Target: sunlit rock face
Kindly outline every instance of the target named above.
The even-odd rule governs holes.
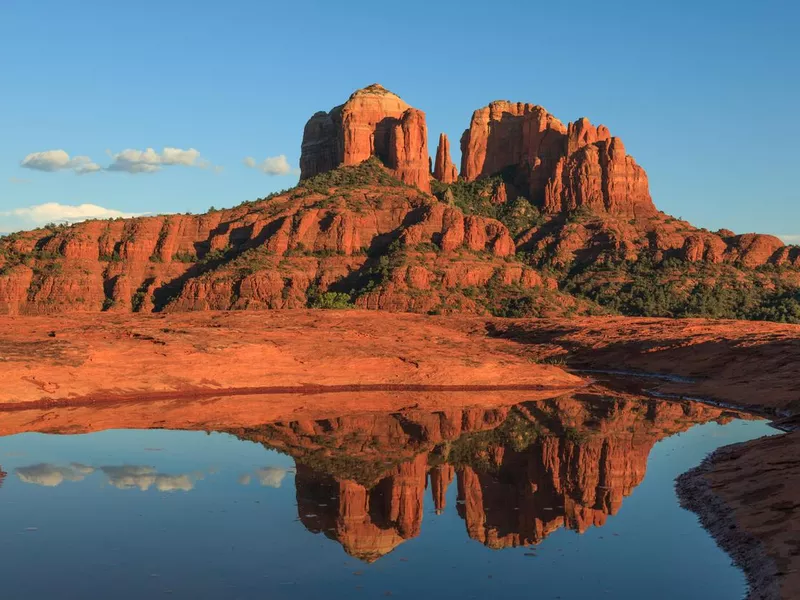
[[[307,123],[304,130],[300,163],[302,180],[331,170],[342,165],[357,165],[375,155],[404,182],[430,192],[429,156],[427,146],[427,129],[424,112],[411,107],[401,99],[378,84],[373,84],[353,93],[345,104],[335,107],[329,113],[317,112]]]
[[[434,166],[433,174],[434,178],[444,183],[452,183],[456,181],[458,177],[457,169],[451,159],[450,147],[449,140],[446,134],[442,133],[439,139]]]
[[[467,181],[503,173],[524,196],[551,214],[582,207],[632,217],[650,217],[658,212],[652,202],[646,173],[626,152],[621,140],[612,136],[605,126],[594,126],[585,117],[566,126],[542,107],[534,104],[495,101],[473,113],[471,122],[461,139],[462,160],[461,175]]]
[[[603,526],[607,517],[620,511],[624,500],[644,479],[648,455],[657,441],[698,423],[729,418],[724,410],[703,405],[625,398],[584,400],[567,397],[504,408],[360,415],[333,419],[271,424],[257,429],[235,432],[239,436],[291,454],[297,462],[296,489],[300,521],[310,530],[340,542],[348,554],[371,563],[421,533],[426,489],[430,486],[430,500],[436,513],[455,509],[463,519],[468,537],[491,548],[536,544],[561,527],[581,533],[592,527]],[[448,488],[457,485],[457,506],[447,506]]]
[[[427,455],[421,454],[414,460],[398,465],[374,486],[368,487],[350,479],[336,479],[330,476],[322,476],[305,468],[298,468],[296,479],[298,507],[301,520],[311,532],[323,532],[327,536],[340,542],[348,554],[369,562],[373,561],[391,551],[403,541],[415,537],[420,533],[423,514],[423,495],[426,487],[427,465]]]

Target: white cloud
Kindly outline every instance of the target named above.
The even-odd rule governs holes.
[[[142,491],[148,491],[151,487],[162,492],[183,491],[191,491],[194,487],[194,481],[202,478],[202,474],[191,475],[187,474],[172,475],[159,473],[151,466],[123,465],[121,466],[104,466],[99,468],[107,477],[110,484],[119,489],[138,489]],[[78,463],[72,463],[66,467],[47,463],[41,463],[29,466],[17,468],[15,472],[22,482],[48,487],[56,487],[65,481],[80,482],[98,469]]]
[[[18,184],[20,185],[27,184],[31,183],[31,180],[23,178],[14,177],[10,177],[8,181],[13,184]]]
[[[121,217],[133,217],[142,215],[137,213],[128,213],[92,204],[68,205],[54,202],[46,203],[13,209],[9,211],[0,211],[0,231],[16,231],[42,225],[53,222],[64,222],[73,223],[89,219],[107,219]]]
[[[276,488],[280,488],[283,481],[289,471],[286,469],[275,467],[264,467],[266,468],[257,469],[254,474],[262,486]]]
[[[171,475],[157,473],[154,467],[129,465],[121,466],[105,466],[100,468],[107,476],[110,484],[119,489],[138,489],[146,492],[151,486],[161,492],[184,491],[191,491],[194,487],[194,482],[190,476],[185,474]]]
[[[29,154],[21,161],[20,165],[24,168],[48,172],[53,172],[63,170],[71,170],[77,174],[81,175],[96,172],[101,170],[100,166],[92,161],[88,156],[76,156],[71,158],[67,152],[61,149],[33,153]]]
[[[776,234],[784,243],[789,245],[796,244],[800,244],[800,234]]]
[[[274,157],[268,157],[259,163],[252,157],[247,157],[243,160],[243,164],[249,168],[254,168],[267,175],[274,176],[293,174],[297,173],[298,169],[293,169],[288,162],[285,155],[279,155]]]
[[[48,487],[55,487],[66,481],[71,481],[73,482],[82,481],[85,477],[94,472],[95,468],[77,463],[73,463],[68,466],[60,466],[47,463],[42,463],[29,466],[17,468],[15,472],[22,482]]]
[[[165,166],[177,166],[196,167],[206,169],[212,167],[208,160],[201,159],[199,151],[193,148],[185,150],[177,148],[165,147],[160,153],[151,148],[143,150],[126,149],[116,154],[108,152],[114,162],[106,168],[110,171],[126,172],[133,174],[158,172]]]

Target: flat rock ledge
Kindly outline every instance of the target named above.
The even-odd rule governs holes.
[[[734,448],[744,444],[734,444],[719,449],[707,456],[699,466],[679,476],[676,480],[676,489],[681,506],[697,514],[701,524],[712,536],[720,548],[732,558],[734,564],[743,570],[748,582],[749,590],[746,600],[781,600],[777,565],[767,554],[761,542],[736,524],[733,511],[727,503],[714,492],[706,475],[712,471],[716,462],[723,460]]]

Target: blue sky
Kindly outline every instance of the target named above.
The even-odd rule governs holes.
[[[583,116],[607,125],[648,173],[656,206],[703,227],[775,233],[786,237],[800,235],[800,193],[796,174],[800,160],[800,119],[796,113],[800,94],[800,7],[794,1],[734,2],[505,2],[315,2],[140,0],[134,5],[106,1],[2,0],[0,12],[0,232],[16,228],[52,213],[52,208],[32,213],[28,207],[49,203],[74,206],[89,203],[125,213],[194,212],[237,204],[295,184],[303,124],[311,114],[343,102],[353,90],[378,81],[427,114],[432,153],[440,130],[449,134],[454,151],[473,110],[497,98],[540,103],[564,122]],[[29,166],[61,169],[45,171],[20,166],[29,154],[63,150],[69,156],[48,154],[29,159]],[[245,157],[253,157],[256,168],[244,165]],[[56,208],[75,217],[81,210]]]

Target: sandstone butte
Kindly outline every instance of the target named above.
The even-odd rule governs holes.
[[[424,113],[408,105],[401,99],[378,84],[374,84],[353,93],[345,104],[335,107],[328,113],[318,112],[309,120],[304,129],[300,164],[302,180],[333,169],[341,165],[356,165],[375,155],[404,182],[415,186],[424,191],[430,191],[429,156],[427,145],[427,128]]]
[[[605,126],[594,127],[585,117],[566,126],[539,105],[496,101],[474,112],[469,129],[464,132],[461,141],[462,159],[461,176],[468,181],[510,170],[512,182],[517,190],[538,206],[542,206],[548,213],[558,213],[583,207],[636,218],[648,218],[656,215],[657,211],[651,200],[646,173],[627,153],[621,139],[612,136]]]
[[[656,261],[675,256],[689,265],[718,265],[732,277],[754,276],[768,290],[778,281],[800,286],[800,247],[786,246],[774,236],[702,230],[654,209],[645,173],[606,128],[581,119],[566,126],[538,105],[497,101],[475,112],[462,138],[461,182],[480,182],[502,173],[503,180],[484,192],[489,204],[501,207],[524,195],[543,213],[545,221],[512,233],[502,221],[478,214],[467,214],[455,204],[451,188],[440,199],[430,194],[432,180],[424,114],[377,84],[356,91],[344,105],[313,115],[303,133],[300,182],[297,188],[263,199],[199,215],[172,215],[85,222],[68,227],[48,227],[0,238],[0,314],[29,315],[74,312],[162,312],[277,309],[313,306],[324,292],[346,293],[357,307],[396,311],[487,314],[519,292],[528,294],[538,313],[551,316],[597,312],[598,306],[559,290],[560,282],[541,266],[560,267],[650,256]],[[457,178],[446,136],[441,135],[433,171],[442,185]],[[771,276],[752,270],[765,264],[783,268]],[[590,212],[587,219],[572,219],[577,209]]]

